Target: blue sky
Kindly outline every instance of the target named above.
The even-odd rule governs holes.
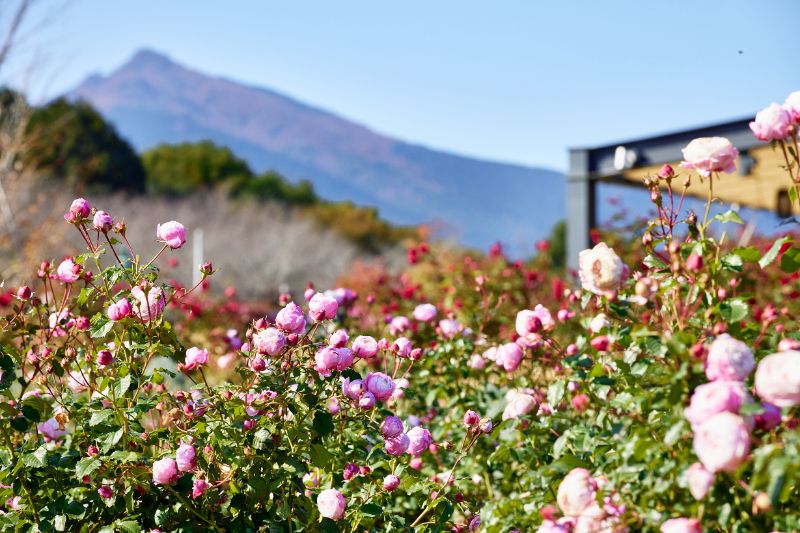
[[[361,0],[270,2],[266,1],[142,0],[121,3],[102,0],[42,2],[15,63],[2,74],[20,79],[33,59],[35,66],[27,84],[35,97],[55,95],[68,89],[93,72],[109,73],[143,46],[160,51],[195,69],[283,92],[393,136],[437,148],[480,157],[565,169],[567,147],[597,144],[746,116],[800,88],[800,41],[797,37],[800,4],[797,0],[537,1],[407,0],[401,3]]]

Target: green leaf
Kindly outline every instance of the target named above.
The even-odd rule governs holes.
[[[41,422],[41,416],[38,410],[31,405],[26,404],[22,407],[21,411],[24,416],[29,420],[35,423]]]
[[[46,459],[47,451],[46,447],[42,444],[36,451],[23,455],[22,459],[24,464],[29,467],[34,468],[43,468],[46,464]]]
[[[761,254],[757,248],[750,246],[752,247],[739,248],[731,252],[741,257],[744,261],[751,262],[756,262],[761,258]]]
[[[117,398],[123,397],[130,387],[132,382],[132,377],[130,373],[117,381],[114,388],[115,394]]]
[[[547,395],[547,399],[550,406],[554,409],[556,408],[563,398],[565,393],[566,385],[565,381],[557,381],[550,385],[548,389]]]
[[[318,434],[324,437],[332,432],[334,428],[333,419],[332,415],[328,411],[317,410],[314,415],[313,422],[313,427]]]
[[[741,299],[738,298],[725,301],[719,304],[719,313],[726,322],[731,323],[740,321],[747,317],[749,308],[746,302]]]
[[[80,481],[84,476],[89,475],[101,466],[101,461],[95,457],[85,457],[78,461],[75,468],[76,476]]]
[[[731,253],[722,257],[721,260],[722,266],[728,270],[736,272],[741,272],[743,267],[743,258],[739,255],[735,253]]]
[[[724,213],[719,214],[713,217],[713,219],[718,221],[724,223],[732,222],[738,224],[743,224],[744,222],[741,218],[737,212],[731,209]]]
[[[266,449],[272,441],[270,432],[264,428],[260,428],[255,432],[253,440],[253,446],[255,449],[262,450]]]
[[[310,453],[311,461],[314,466],[321,468],[325,468],[330,462],[334,456],[328,451],[326,447],[320,444],[314,444],[311,448]]]
[[[103,423],[114,415],[113,411],[109,409],[104,409],[102,410],[93,412],[91,416],[89,421],[89,425],[93,427]]]
[[[792,241],[791,237],[785,236],[774,242],[770,249],[761,258],[758,262],[762,269],[769,265],[775,260],[784,244]]]
[[[643,262],[647,266],[651,269],[655,270],[659,270],[664,269],[667,267],[666,263],[658,256],[653,254],[649,254],[651,255],[646,256]]]
[[[8,389],[13,382],[16,376],[14,359],[4,351],[4,347],[0,346],[0,391]]]
[[[117,430],[118,431],[107,433],[101,437],[98,441],[103,452],[107,452],[117,444],[122,437],[124,431],[122,427]]]
[[[368,516],[374,517],[380,515],[383,509],[378,505],[374,503],[368,503],[363,505],[360,509],[362,513]]]
[[[794,273],[800,270],[800,248],[790,248],[785,251],[781,258],[781,263],[780,265],[782,270],[787,273]]]
[[[137,521],[133,520],[126,520],[124,521],[119,521],[115,524],[117,529],[129,533],[140,533],[141,529]]]
[[[102,314],[98,313],[91,319],[90,334],[91,338],[101,338],[107,335],[113,327],[114,323],[109,318]]]

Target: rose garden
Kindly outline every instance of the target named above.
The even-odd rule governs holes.
[[[365,267],[342,278],[338,287],[315,287],[254,306],[232,287],[217,297],[209,289],[215,273],[213,262],[200,265],[200,283],[184,288],[156,265],[187,242],[187,229],[178,221],[162,221],[149,236],[128,233],[122,213],[111,213],[81,197],[65,208],[65,219],[86,245],[83,254],[32,264],[29,283],[11,289],[0,309],[0,466],[0,528],[4,531],[373,531],[604,532],[797,531],[800,527],[800,302],[800,247],[792,233],[766,237],[745,248],[730,244],[742,218],[732,210],[710,217],[714,183],[736,169],[737,151],[725,138],[700,138],[685,147],[682,168],[666,166],[647,180],[655,215],[634,240],[609,232],[598,234],[596,246],[581,253],[577,277],[552,264],[546,245],[531,261],[509,261],[498,245],[485,254],[416,241],[408,250],[408,264],[399,271]],[[800,91],[758,113],[751,127],[755,136],[783,154],[788,184],[796,194],[800,177]],[[704,214],[681,207],[690,181],[706,183],[710,190]],[[154,258],[139,256],[136,243],[155,238],[162,246]]]

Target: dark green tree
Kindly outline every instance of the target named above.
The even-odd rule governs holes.
[[[24,156],[25,163],[37,169],[46,176],[64,181],[79,193],[85,189],[105,191],[115,190],[144,191],[145,185],[144,169],[136,152],[98,112],[86,102],[81,101],[72,103],[62,97],[32,111],[27,130],[28,141]]]

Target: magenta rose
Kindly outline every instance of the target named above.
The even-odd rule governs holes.
[[[290,302],[278,312],[276,318],[276,325],[282,330],[288,333],[302,334],[305,330],[306,324],[305,316],[301,308],[293,302]]]
[[[174,250],[180,248],[186,243],[186,231],[183,225],[176,221],[171,221],[157,225],[157,240],[165,244]]]

